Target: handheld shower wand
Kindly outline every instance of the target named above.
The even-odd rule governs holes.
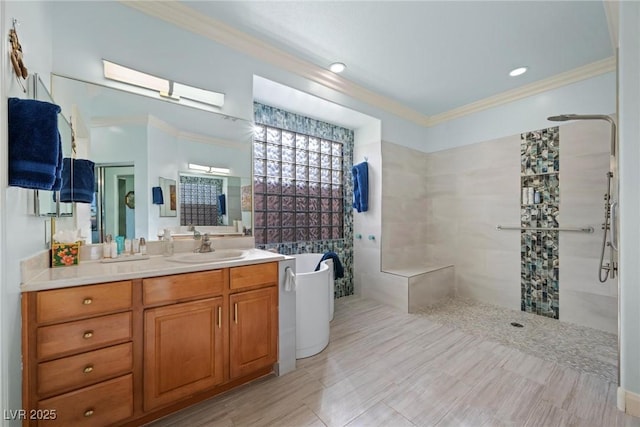
[[[602,227],[604,231],[600,259],[599,282],[604,283],[609,278],[615,278],[617,268],[614,261],[614,250],[617,250],[617,240],[615,222],[615,209],[617,202],[611,203],[612,184],[613,172],[608,170],[607,175],[607,191],[604,196],[605,204],[605,220]],[[609,122],[611,126],[610,155],[615,157],[616,151],[616,125],[614,120],[611,116],[605,115],[589,115],[567,114],[548,117],[548,120],[557,122],[561,121],[580,120],[604,120]],[[610,261],[605,266],[604,261],[604,254],[607,246],[610,246]],[[611,240],[607,243],[607,233],[611,227]]]

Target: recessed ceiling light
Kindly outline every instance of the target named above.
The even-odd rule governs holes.
[[[514,69],[509,72],[509,75],[513,77],[521,75],[528,71],[528,67],[520,67]]]
[[[336,63],[332,63],[329,68],[330,70],[331,71],[335,73],[339,73],[343,72],[346,68],[346,66],[344,63],[338,62],[334,62]]]

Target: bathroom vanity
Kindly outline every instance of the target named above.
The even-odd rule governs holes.
[[[283,256],[252,249],[244,259],[206,264],[180,264],[158,257],[149,260],[115,265],[92,262],[69,268],[51,269],[37,280],[23,284],[22,306],[23,318],[23,407],[26,411],[25,426],[65,426],[140,425],[272,372],[278,359],[278,262]]]

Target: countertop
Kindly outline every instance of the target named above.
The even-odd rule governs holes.
[[[77,266],[50,268],[43,270],[40,274],[21,284],[21,292],[37,291],[108,282],[143,278],[202,271],[277,261],[284,260],[286,256],[258,249],[246,249],[246,254],[243,258],[224,261],[216,261],[200,263],[180,263],[168,260],[171,258],[159,255],[151,256],[148,260],[108,263],[103,263],[98,260],[83,261]]]

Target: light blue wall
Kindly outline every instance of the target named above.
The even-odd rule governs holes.
[[[552,123],[546,120],[548,116],[566,113],[610,114],[616,112],[616,76],[614,72],[602,75],[565,86],[504,105],[452,120],[427,129],[426,134],[427,143],[423,151],[432,152],[476,143],[521,133],[527,131],[549,127]]]
[[[1,365],[0,378],[1,396],[0,409],[11,409],[16,410],[21,408],[21,329],[20,306],[20,269],[19,260],[44,249],[44,219],[31,216],[29,210],[29,199],[33,197],[33,191],[14,187],[7,187],[6,164],[7,154],[6,97],[26,97],[16,81],[14,72],[9,62],[7,48],[8,44],[4,38],[1,49],[2,59],[2,104],[0,146],[2,163],[0,176],[0,198],[2,198],[0,217],[0,244],[2,248],[0,291],[1,339],[0,343]],[[52,59],[52,34],[51,5],[42,3],[3,1],[1,18],[3,27],[1,32],[3,38],[7,36],[13,17],[18,20],[17,32],[23,49],[25,63],[30,73],[39,73],[48,88]],[[12,425],[20,425],[18,421]]]

